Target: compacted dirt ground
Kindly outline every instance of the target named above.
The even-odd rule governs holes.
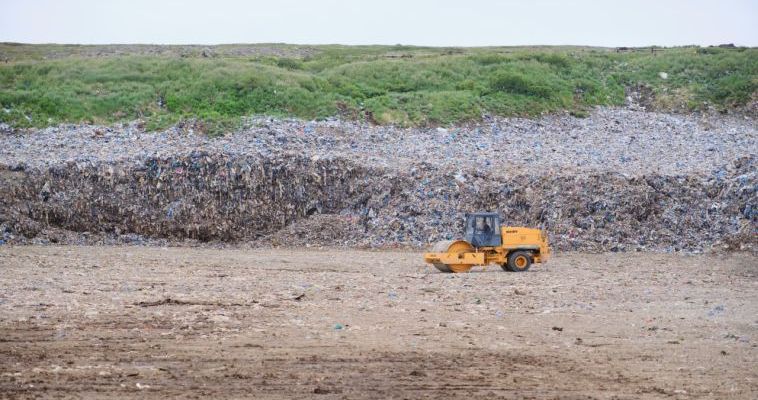
[[[0,246],[0,397],[5,398],[344,398],[715,398],[756,398],[758,391],[758,261],[750,254],[679,255],[648,253],[563,253],[525,273],[509,273],[490,267],[459,275],[442,274],[424,265],[418,252],[287,249],[268,250],[118,247],[14,247]]]

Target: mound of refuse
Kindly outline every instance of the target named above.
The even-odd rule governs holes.
[[[459,237],[465,212],[498,210],[507,224],[541,227],[548,231],[552,245],[559,250],[702,250],[716,245],[741,249],[755,247],[758,216],[754,121],[735,118],[718,121],[602,108],[586,119],[555,115],[538,120],[504,119],[465,127],[418,129],[380,127],[337,121],[312,122],[253,119],[247,129],[215,140],[191,133],[191,127],[176,127],[163,133],[144,133],[137,123],[114,127],[66,126],[31,132],[10,132],[1,137],[6,149],[0,155],[0,240],[13,243],[73,242],[78,243],[191,242],[204,243],[230,242],[280,246],[422,247],[435,241]]]

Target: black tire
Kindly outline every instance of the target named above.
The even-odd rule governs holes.
[[[526,251],[516,251],[508,254],[508,261],[506,267],[508,271],[515,272],[523,272],[527,271],[530,267],[533,261],[532,255]]]

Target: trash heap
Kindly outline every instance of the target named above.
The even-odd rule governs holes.
[[[298,219],[318,213],[328,213],[345,209],[356,194],[367,190],[365,183],[355,179],[367,175],[343,160],[315,161],[301,156],[277,157],[231,157],[227,155],[194,152],[183,157],[149,158],[137,166],[118,163],[68,163],[41,170],[16,171],[17,183],[8,186],[5,194],[16,200],[12,212],[37,222],[75,232],[133,233],[145,236],[206,241],[237,241],[257,238],[274,232]]]
[[[424,131],[362,126],[333,120],[320,123],[268,120],[243,132],[215,140],[183,132],[145,133],[130,125],[118,129],[86,126],[62,127],[39,132],[13,132],[0,137],[11,149],[0,155],[0,240],[13,243],[140,243],[156,239],[169,243],[251,243],[257,246],[339,246],[381,248],[404,246],[418,248],[460,235],[464,213],[483,210],[498,210],[507,224],[539,227],[548,230],[552,246],[560,250],[619,251],[647,250],[698,251],[717,245],[721,248],[755,249],[758,224],[758,206],[754,128],[751,121],[736,133],[744,146],[725,147],[718,153],[690,148],[682,151],[708,158],[702,163],[687,158],[678,170],[640,171],[601,167],[603,159],[564,160],[562,156],[530,163],[493,158],[479,127],[457,128],[458,140],[440,144],[450,131],[437,129]],[[467,160],[456,154],[467,139],[479,154]],[[532,135],[547,143],[559,139],[528,129],[520,137]],[[496,122],[522,130],[525,121]],[[643,130],[633,135],[652,143]],[[609,129],[600,115],[597,129]],[[706,173],[696,167],[719,165]],[[718,145],[710,136],[704,147]],[[561,151],[584,151],[581,144],[576,147]],[[534,143],[518,144],[533,151]],[[519,138],[507,134],[510,145]],[[414,146],[415,156],[403,149]],[[567,119],[570,124],[589,122]],[[733,158],[727,165],[720,158]],[[641,164],[645,154],[636,154]],[[436,149],[423,154],[421,148]]]

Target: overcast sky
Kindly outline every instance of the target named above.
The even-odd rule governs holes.
[[[447,46],[520,45],[559,44],[611,46],[681,45],[692,44],[707,45],[725,43],[758,46],[758,0],[509,0],[497,1],[475,0],[373,0],[369,1],[325,0],[274,0],[268,1],[216,0],[0,0],[0,41],[36,43],[76,43],[89,44],[122,43],[200,44],[281,42],[307,44],[400,44]]]

